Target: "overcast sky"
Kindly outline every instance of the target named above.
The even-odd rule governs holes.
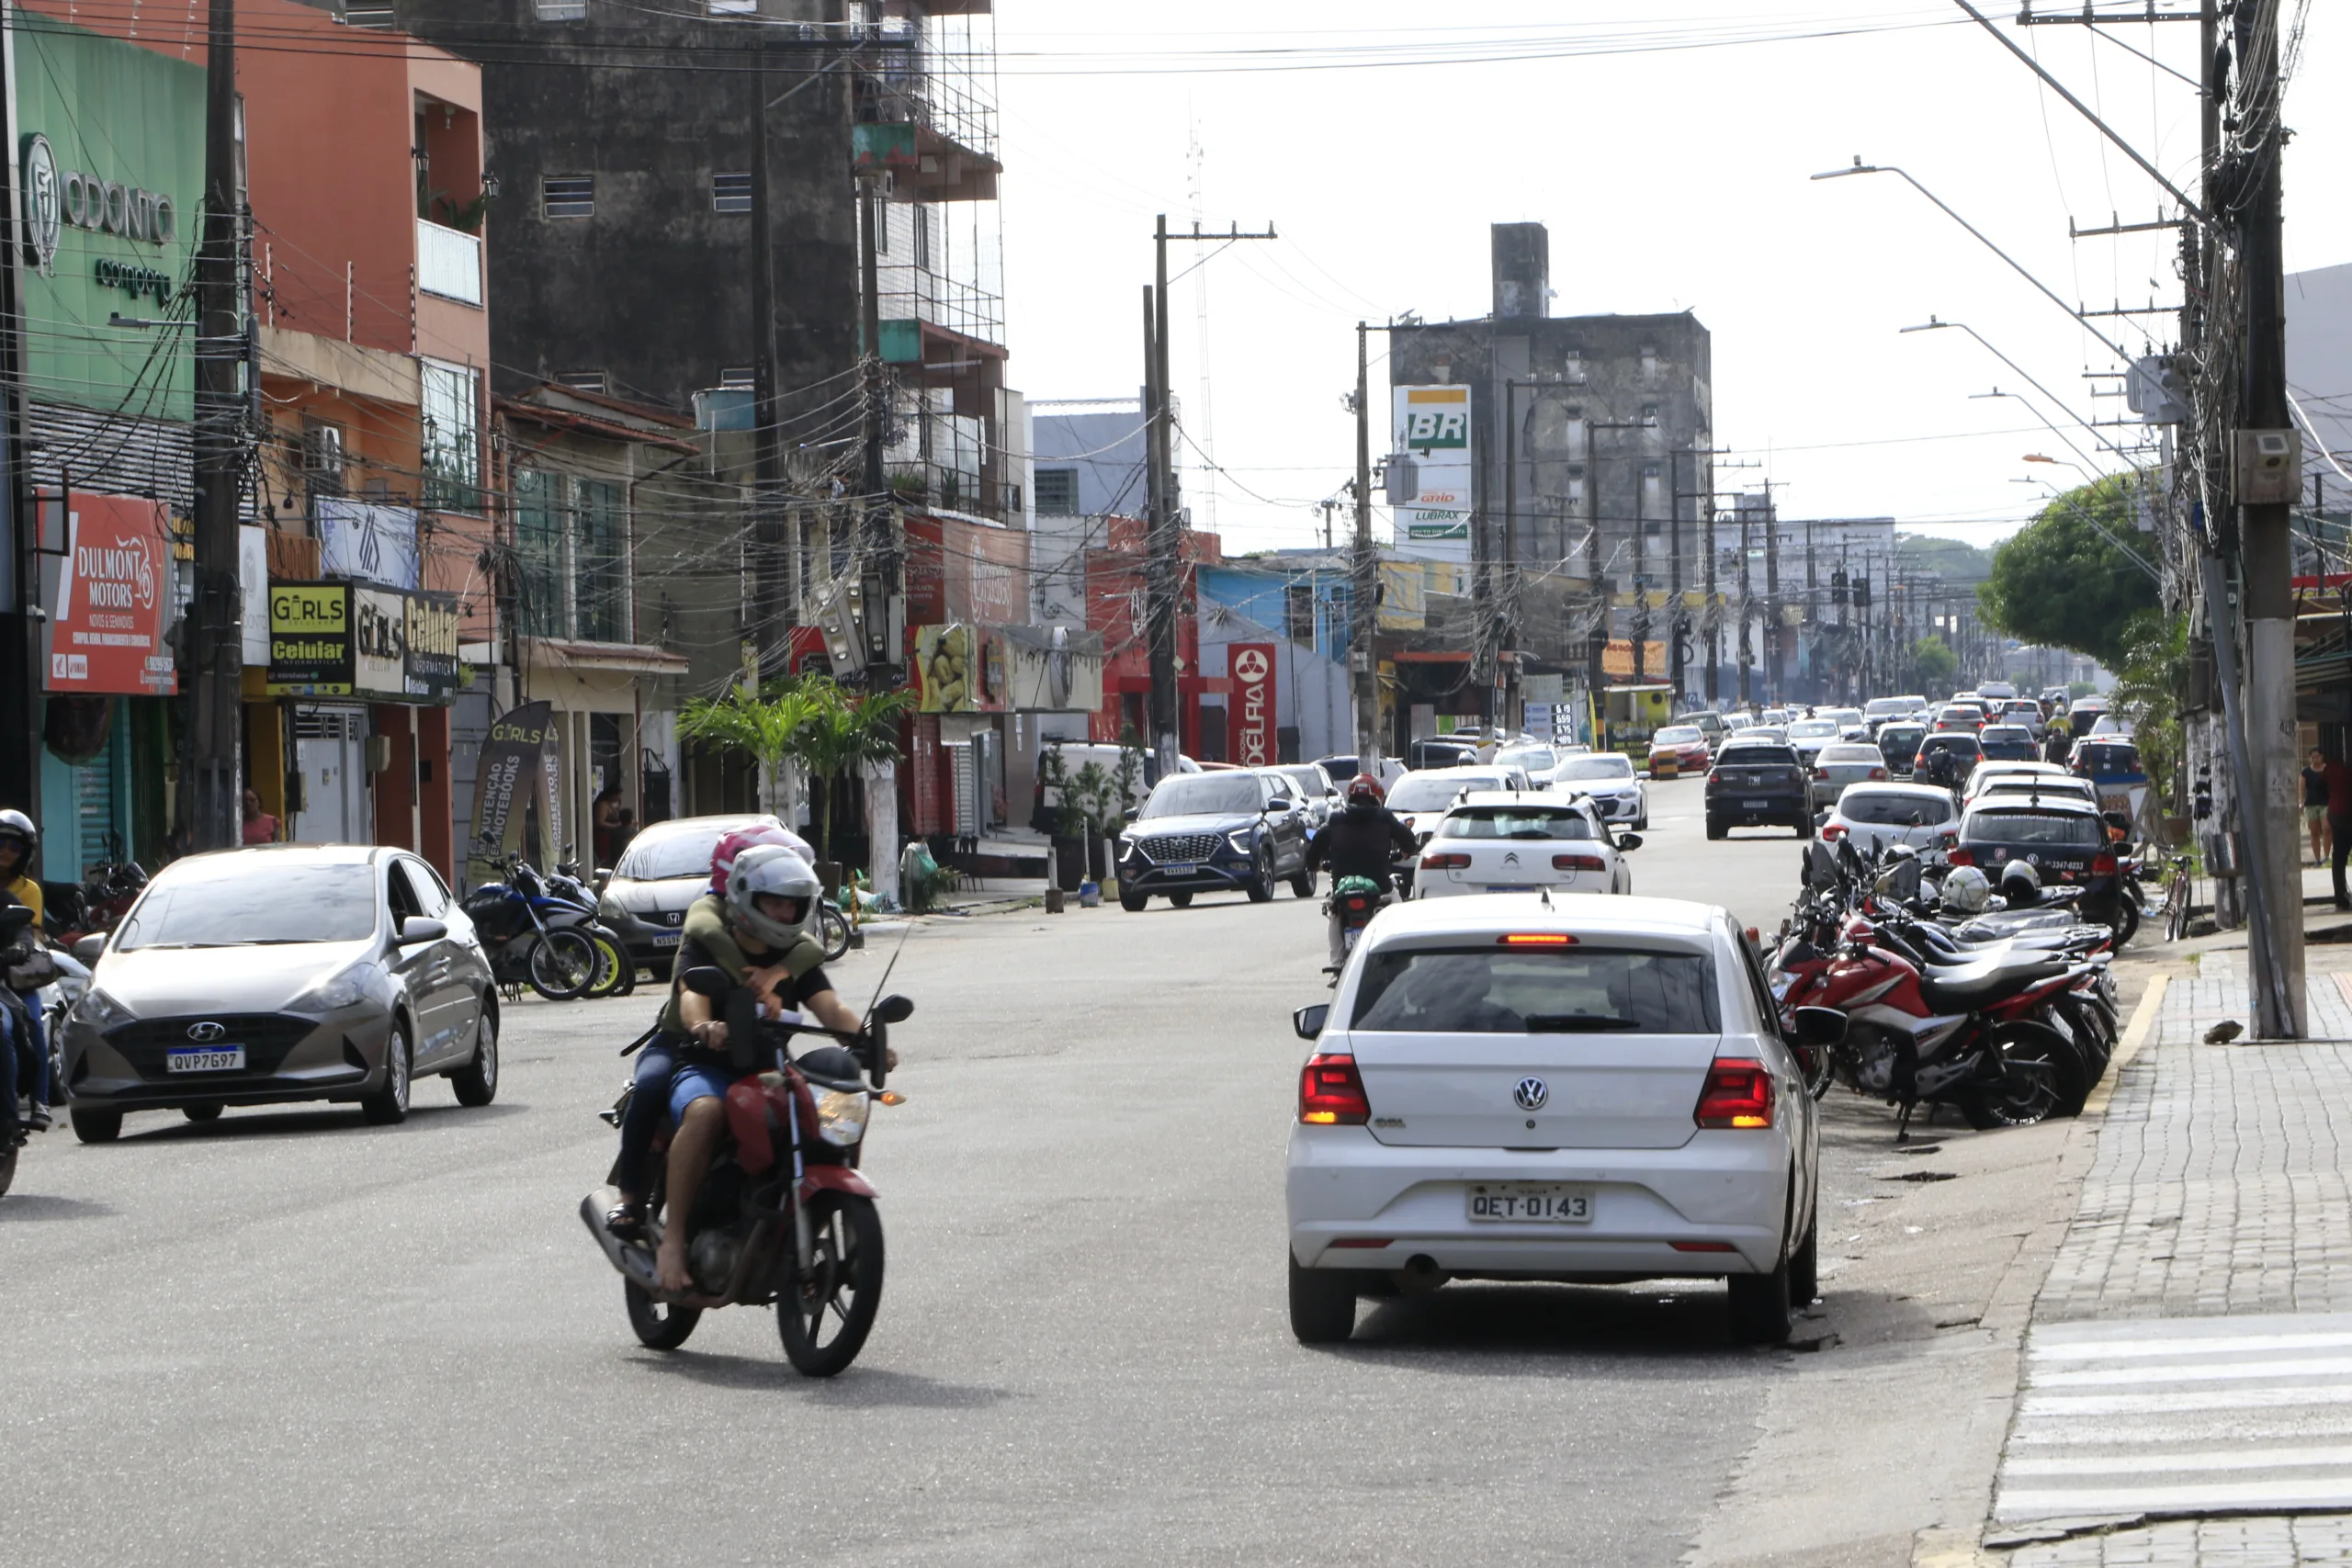
[[[1855,158],[1904,167],[2063,296],[2098,307],[2177,303],[2173,232],[2070,241],[2067,227],[2152,220],[2165,199],[2152,181],[1956,7],[1912,0],[1598,0],[1544,5],[1381,0],[998,1],[1011,379],[1034,400],[1132,395],[1140,379],[1139,286],[1150,280],[1152,216],[1191,226],[1195,138],[1204,226],[1276,227],[1282,239],[1227,248],[1208,262],[1205,335],[1191,278],[1171,290],[1173,378],[1190,432],[1227,470],[1211,497],[1187,474],[1195,526],[1216,528],[1229,554],[1320,538],[1319,502],[1351,474],[1355,321],[1413,310],[1430,320],[1487,311],[1489,222],[1539,220],[1550,228],[1554,315],[1692,310],[1713,334],[1715,441],[1758,468],[1718,471],[1718,488],[1775,480],[1785,516],[1894,515],[1909,526],[1990,544],[2030,514],[2040,491],[2013,481],[2037,472],[2071,484],[2075,470],[2021,462],[2028,452],[2078,461],[2021,402],[1970,395],[2031,389],[1959,332],[1897,334],[1931,315],[1969,323],[2072,406],[2044,409],[2086,453],[2098,448],[2074,420],[2124,418],[2120,398],[2094,400],[2083,373],[2117,363],[2052,304],[1894,175],[1808,181]],[[2195,76],[2195,22],[2119,28],[2103,42],[2073,27],[2015,28],[2016,5],[1983,0],[2001,26],[2185,189],[2195,177],[2198,138],[2194,89],[2120,44]],[[2287,254],[2290,270],[2352,261],[2352,206],[2330,190],[2352,166],[2352,6],[2312,4],[2288,101]],[[2127,347],[2171,338],[2170,316],[2098,322]],[[1861,25],[1871,32],[1682,48],[1709,36],[1827,33]]]

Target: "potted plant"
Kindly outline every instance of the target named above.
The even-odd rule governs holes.
[[[1054,850],[1054,884],[1065,892],[1075,892],[1086,876],[1088,864],[1085,842],[1087,814],[1078,796],[1077,784],[1069,773],[1059,741],[1048,742],[1040,755],[1039,772],[1051,823],[1050,840]],[[1080,778],[1089,770],[1101,772],[1091,764],[1080,771]]]

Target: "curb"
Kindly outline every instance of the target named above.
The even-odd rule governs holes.
[[[2169,976],[2158,975],[2152,976],[2098,1085],[2086,1100],[2081,1117],[2102,1121],[2123,1071],[2143,1047],[2152,1032],[2168,987]]]

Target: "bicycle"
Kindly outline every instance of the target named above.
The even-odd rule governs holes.
[[[2184,853],[2171,857],[2172,871],[2165,883],[2166,939],[2177,942],[2186,935],[2189,922],[2193,885],[2190,857]]]

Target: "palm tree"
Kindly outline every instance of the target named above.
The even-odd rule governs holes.
[[[797,690],[810,700],[808,716],[793,736],[789,754],[813,776],[828,781],[827,809],[818,817],[820,858],[829,861],[832,791],[837,782],[867,764],[894,762],[899,755],[899,720],[914,705],[911,692],[852,693],[829,678],[811,675],[797,682]]]
[[[752,695],[736,688],[722,699],[691,698],[680,715],[679,730],[685,739],[707,741],[724,750],[748,752],[759,765],[763,797],[771,811],[775,809],[781,788],[781,768],[786,761],[795,760],[794,739],[808,724],[819,704],[811,694],[793,685],[781,688],[772,695]]]

